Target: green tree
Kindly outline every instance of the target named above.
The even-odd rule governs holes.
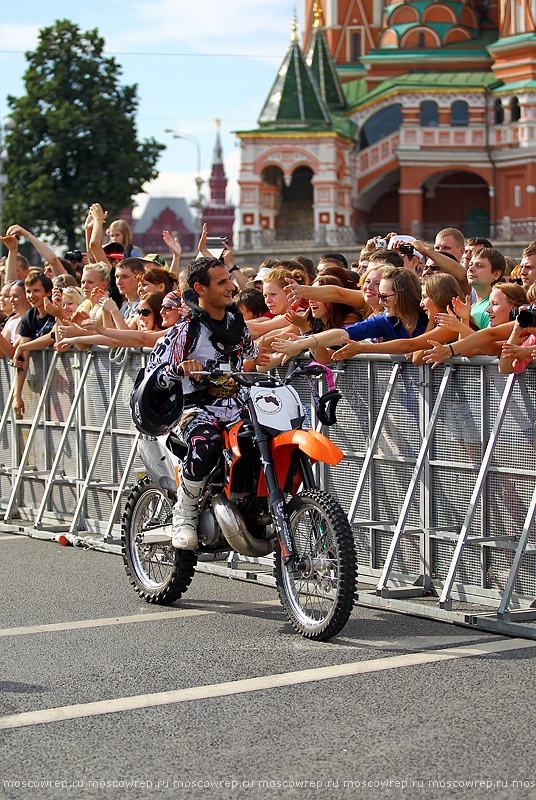
[[[97,200],[114,216],[131,202],[132,196],[140,192],[144,182],[157,176],[156,163],[164,146],[153,139],[138,141],[134,116],[138,105],[136,85],[120,86],[121,69],[114,58],[103,56],[104,42],[96,29],[84,32],[67,19],[41,30],[36,50],[26,53],[28,66],[24,76],[26,94],[19,98],[9,96],[8,101],[16,128],[7,136],[8,159],[6,166],[7,179],[4,224],[17,223],[40,234],[50,234],[56,242],[74,247],[89,205]]]

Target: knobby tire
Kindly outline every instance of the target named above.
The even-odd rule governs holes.
[[[170,604],[181,597],[191,583],[197,561],[197,555],[191,551],[174,549],[171,544],[147,544],[143,542],[143,534],[154,528],[171,522],[174,499],[154,483],[150,478],[145,477],[136,484],[128,497],[122,519],[121,537],[123,562],[131,583],[137,593],[149,603]]]
[[[349,619],[355,599],[357,576],[355,549],[351,527],[339,503],[328,493],[315,489],[307,489],[294,497],[287,505],[289,521],[298,557],[303,560],[306,569],[292,573],[284,563],[284,558],[280,548],[276,550],[274,572],[280,600],[293,627],[306,638],[323,642],[339,633]]]

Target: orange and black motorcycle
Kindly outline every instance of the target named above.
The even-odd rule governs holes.
[[[320,432],[304,428],[305,410],[292,381],[306,375],[321,422],[333,425],[339,393],[333,387],[331,372],[320,364],[299,365],[284,380],[269,374],[212,371],[210,379],[234,379],[245,391],[241,419],[224,429],[224,448],[221,459],[210,475],[199,503],[198,548],[195,552],[171,547],[171,518],[185,445],[172,433],[156,437],[142,437],[138,448],[148,475],[136,484],[128,499],[123,517],[122,538],[124,564],[135,590],[148,602],[170,603],[179,598],[191,583],[199,554],[235,551],[245,556],[264,557],[274,552],[274,574],[279,596],[289,620],[298,632],[312,640],[326,640],[341,631],[352,611],[357,580],[355,550],[351,528],[337,499],[317,486],[313,466],[316,461],[335,466],[344,457],[342,451]],[[320,398],[311,378],[327,373],[329,391]]]

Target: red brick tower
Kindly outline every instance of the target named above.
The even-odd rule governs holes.
[[[209,235],[227,237],[232,248],[232,243],[235,207],[226,204],[226,195],[227,179],[224,171],[222,148],[220,136],[220,120],[216,120],[217,129],[216,138],[213,154],[212,172],[209,180],[210,192],[210,204],[202,208],[202,221],[207,224]]]

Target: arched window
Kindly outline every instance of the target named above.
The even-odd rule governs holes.
[[[438,126],[438,107],[435,101],[428,100],[422,102],[420,106],[420,126]]]
[[[364,124],[360,133],[360,148],[363,149],[371,145],[394,132],[400,128],[402,124],[402,104],[394,104],[379,111],[369,118]]]
[[[469,111],[467,102],[462,100],[454,102],[451,107],[451,126],[467,126],[469,122]]]
[[[504,111],[502,103],[499,97],[495,102],[494,109],[494,124],[502,124],[504,121]]]
[[[511,121],[516,122],[520,120],[521,114],[521,110],[519,102],[517,97],[513,97],[510,102],[510,107]]]

